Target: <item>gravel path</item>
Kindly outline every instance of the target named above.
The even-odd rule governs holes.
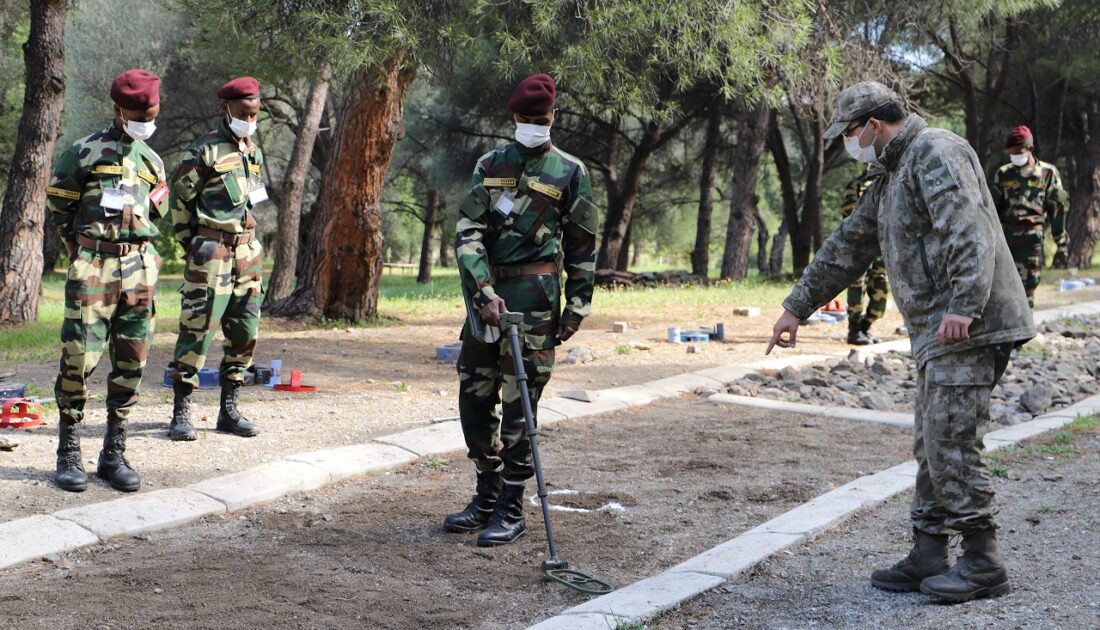
[[[1015,591],[1004,597],[953,606],[935,604],[921,594],[892,594],[870,587],[867,576],[873,569],[894,563],[908,550],[907,497],[899,497],[876,509],[860,513],[819,540],[762,563],[747,577],[710,593],[647,625],[649,629],[809,628],[1100,628],[1100,489],[1100,434],[1095,428],[1088,432],[1062,431],[993,456],[1001,528],[1000,540]]]

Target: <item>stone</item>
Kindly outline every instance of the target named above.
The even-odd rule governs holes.
[[[1020,397],[1020,407],[1035,414],[1040,414],[1049,409],[1053,402],[1054,392],[1050,385],[1040,384],[1027,389]]]
[[[632,350],[647,351],[651,349],[650,345],[640,341],[634,340],[630,340],[627,344]]]
[[[697,354],[701,353],[701,348],[697,346],[692,345],[688,345],[685,349],[687,354]]]
[[[330,482],[329,473],[314,465],[294,461],[284,460],[262,465],[240,472],[192,484],[186,488],[213,498],[224,504],[229,511],[234,511],[280,498],[288,494],[313,490]],[[460,433],[457,423],[441,423],[430,427],[456,427]],[[405,433],[414,433],[420,429]]]
[[[11,451],[18,447],[19,443],[11,439],[4,436],[0,436],[0,450],[7,451]]]
[[[298,454],[287,457],[288,461],[296,461],[312,465],[327,472],[331,480],[335,482],[370,473],[383,471],[415,460],[416,456],[405,449],[395,446],[370,442]]]
[[[830,387],[830,382],[823,378],[814,376],[807,378],[802,381],[804,385],[817,388]]]
[[[628,322],[622,321],[618,321],[612,323],[612,333],[626,333],[629,327]]]
[[[798,368],[791,366],[783,367],[779,372],[779,377],[785,381],[800,381],[802,377],[802,373]]]
[[[0,546],[0,569],[45,556],[56,556],[60,558],[61,553],[100,542],[99,538],[90,531],[70,521],[61,519],[51,515],[37,515],[0,523],[0,538],[3,542]]]
[[[882,411],[894,408],[894,399],[884,392],[877,391],[875,392],[869,392],[860,397],[860,401],[865,407],[869,409]]]
[[[811,398],[814,394],[814,388],[807,385],[803,385],[798,388],[798,392],[801,398],[806,399]]]
[[[561,397],[584,402],[594,402],[593,394],[586,390],[565,390],[557,393]]]
[[[786,391],[776,388],[764,388],[758,393],[761,396],[778,400],[783,400],[789,395]]]
[[[577,346],[572,348],[567,352],[566,356],[561,359],[559,363],[567,365],[576,364],[582,364],[589,363],[595,360],[595,354],[590,348],[583,346]]]
[[[226,506],[223,501],[191,489],[171,488],[145,493],[140,493],[109,501],[90,504],[59,511],[54,514],[58,518],[71,521],[92,532],[102,540],[123,535],[132,535],[169,528],[192,522],[209,515],[226,513]]]
[[[735,307],[732,312],[733,316],[746,317],[759,317],[761,314],[761,309],[754,307]]]

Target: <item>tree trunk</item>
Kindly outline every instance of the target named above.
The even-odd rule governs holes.
[[[1100,231],[1100,117],[1090,111],[1088,116],[1089,140],[1083,147],[1075,169],[1077,175],[1067,219],[1067,229],[1069,240],[1068,266],[1083,269],[1090,268]]]
[[[769,255],[768,266],[768,277],[777,277],[781,274],[785,248],[789,232],[789,227],[786,219],[784,219],[772,240],[772,250]]]
[[[631,266],[637,268],[641,263],[642,248],[639,240],[635,239],[632,245]]]
[[[805,156],[806,172],[806,182],[804,190],[801,222],[802,230],[807,233],[807,240],[812,246],[812,251],[816,252],[823,243],[821,212],[822,182],[825,162],[824,155],[824,144],[822,124],[818,113],[814,111],[814,118],[808,121],[812,142],[810,147],[811,155]],[[807,252],[807,260],[802,264],[796,264],[794,272],[798,276],[809,262],[809,256]]]
[[[721,144],[721,108],[716,98],[711,104],[707,122],[701,172],[699,183],[700,194],[697,219],[695,244],[691,256],[692,274],[706,278],[709,272],[709,251],[712,225],[713,203],[713,194],[718,166],[718,155]]]
[[[633,216],[641,181],[641,177],[648,160],[659,145],[661,134],[661,123],[651,120],[647,125],[642,137],[630,158],[627,168],[614,194],[609,194],[609,205],[597,260],[597,269],[612,268],[623,270],[626,259],[621,254]]]
[[[25,93],[15,149],[0,213],[0,323],[19,324],[36,319],[43,263],[43,235],[46,222],[46,191],[54,145],[57,136],[64,95],[64,31],[67,0],[38,0],[30,4],[30,30],[27,42],[23,45],[25,68]]]
[[[757,268],[759,273],[763,276],[768,276],[770,272],[768,261],[768,250],[769,232],[767,226],[759,212],[755,215],[756,219],[757,241]]]
[[[271,309],[273,314],[281,316],[318,317],[341,320],[360,321],[376,318],[380,284],[383,240],[380,202],[385,174],[391,162],[395,145],[404,132],[401,122],[404,96],[415,74],[415,67],[399,53],[388,65],[361,70],[351,83],[351,92],[341,111],[333,153],[326,165],[321,193],[322,204],[313,222],[310,238],[310,264],[305,267],[301,281],[291,296]]]
[[[417,279],[418,283],[427,283],[431,281],[432,264],[434,255],[433,246],[433,237],[442,209],[442,196],[437,189],[431,189],[428,193],[426,213],[424,219],[424,224],[419,262],[419,269]]]
[[[743,280],[747,277],[752,230],[755,226],[756,200],[755,191],[761,162],[769,130],[770,110],[761,102],[754,105],[743,118],[737,136],[737,146],[731,165],[732,175],[730,187],[730,210],[720,277],[724,279]]]
[[[453,247],[454,238],[450,238],[451,232],[448,228],[448,221],[445,217],[439,221],[439,230],[440,234],[439,245],[439,260],[438,265],[442,268],[450,268],[450,252]]]
[[[282,206],[278,221],[277,242],[273,268],[264,303],[269,305],[282,300],[290,295],[297,265],[299,227],[306,179],[309,173],[311,157],[323,114],[332,72],[331,68],[327,63],[323,63],[311,85],[288,167],[284,176],[281,196]]]
[[[633,230],[634,222],[632,219],[625,232],[625,235],[621,242],[615,269],[619,271],[627,271],[629,266],[630,258],[629,254],[633,239]]]
[[[768,145],[773,157],[777,172],[783,204],[783,217],[780,228],[775,237],[789,238],[792,246],[792,255],[797,259],[797,252],[802,251],[804,261],[802,267],[808,264],[810,248],[809,240],[803,230],[798,216],[798,203],[794,187],[790,163],[785,144],[778,122],[778,116],[773,113],[768,135]],[[785,246],[777,242],[773,246],[770,259],[771,275],[780,274]],[[795,267],[800,271],[796,262]]]

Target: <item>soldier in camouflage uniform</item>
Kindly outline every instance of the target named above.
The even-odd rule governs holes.
[[[878,343],[877,339],[870,334],[870,327],[885,314],[888,286],[885,265],[881,256],[872,262],[865,275],[861,276],[848,288],[847,295],[849,322],[848,343],[854,345],[867,345]],[[856,177],[845,187],[841,210],[844,218],[850,216],[859,200],[881,171],[868,168],[864,173]],[[865,286],[868,293],[868,303],[864,313],[863,298]]]
[[[460,383],[459,404],[463,433],[477,472],[476,494],[464,511],[447,516],[443,525],[448,532],[482,531],[476,544],[490,546],[511,543],[525,532],[523,505],[524,484],[533,474],[530,449],[508,337],[479,338],[480,330],[499,325],[499,316],[507,311],[524,313],[524,360],[533,410],[552,373],[556,346],[571,337],[590,313],[595,271],[595,237],[599,219],[591,198],[590,174],[581,161],[553,146],[548,135],[555,116],[555,84],[550,76],[538,73],[520,83],[507,103],[517,123],[516,141],[487,153],[478,160],[457,224],[456,250],[458,266],[471,313],[462,331],[462,345],[457,366]],[[561,309],[560,260],[568,277],[564,287],[566,303]],[[503,386],[503,419],[495,409]]]
[[[875,257],[883,254],[898,306],[908,328],[918,372],[913,454],[919,464],[911,512],[915,545],[906,559],[871,574],[872,585],[889,590],[920,591],[951,603],[999,595],[1011,590],[998,547],[993,512],[993,485],[981,457],[984,446],[982,437],[990,422],[990,393],[1006,367],[1011,349],[1035,335],[1035,326],[1008,247],[999,232],[996,212],[977,156],[965,140],[948,131],[929,127],[920,116],[905,113],[895,93],[881,84],[866,81],[848,88],[837,98],[835,122],[827,129],[826,138],[843,135],[846,148],[857,160],[880,163],[886,173],[873,183],[849,218],[830,236],[783,304],[786,311],[775,325],[770,346],[793,347],[799,324],[862,273]],[[961,533],[964,552],[953,567],[948,564],[948,534]]]
[[[65,289],[65,310],[61,330],[62,350],[55,392],[60,418],[55,482],[64,490],[79,492],[88,484],[80,447],[79,430],[88,393],[87,383],[106,346],[113,366],[108,378],[106,433],[96,474],[120,491],[137,491],[141,479],[125,458],[127,419],[138,398],[138,391],[154,329],[156,284],[161,260],[151,241],[159,234],[153,222],[166,211],[168,192],[161,158],[144,142],[153,132],[159,108],[159,78],[142,70],[131,70],[118,75],[111,88],[115,117],[112,124],[68,146],[58,158],[46,195],[52,223],[57,227],[70,259]]]
[[[175,232],[186,253],[179,332],[172,363],[174,402],[169,434],[172,440],[183,441],[195,440],[197,434],[192,422],[191,395],[219,325],[225,337],[224,355],[220,368],[221,400],[216,429],[247,437],[258,435],[260,427],[243,416],[238,408],[239,392],[248,374],[256,344],[263,293],[261,282],[263,252],[255,233],[254,206],[268,198],[261,174],[263,156],[258,146],[250,140],[260,108],[258,80],[247,76],[229,81],[217,91],[225,115],[218,128],[194,141],[172,179],[170,203]]]
[[[1034,292],[1039,284],[1044,258],[1045,224],[1049,224],[1052,236],[1057,248],[1053,263],[1054,268],[1065,268],[1067,260],[1068,235],[1065,229],[1067,196],[1061,184],[1059,172],[1055,166],[1039,160],[1033,156],[1033,137],[1027,126],[1020,126],[1009,133],[1005,145],[1012,162],[999,168],[993,176],[991,192],[1009,248],[1012,253],[1030,305],[1034,306]]]

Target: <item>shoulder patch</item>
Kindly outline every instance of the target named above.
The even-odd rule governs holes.
[[[138,177],[149,183],[151,185],[156,185],[159,179],[156,175],[148,171],[140,168],[137,172]]]
[[[213,165],[216,172],[223,173],[228,172],[241,167],[242,166],[242,162],[238,156],[234,155],[227,159],[223,159],[217,162]]]
[[[79,200],[81,197],[81,193],[77,191],[73,191],[55,187],[47,187],[47,195],[60,197],[72,200]]]
[[[123,175],[123,167],[120,165],[101,165],[93,166],[92,173],[94,174]]]
[[[958,187],[958,183],[951,169],[939,156],[934,156],[929,161],[921,177],[921,184],[924,190],[925,199],[930,200],[947,191]]]

